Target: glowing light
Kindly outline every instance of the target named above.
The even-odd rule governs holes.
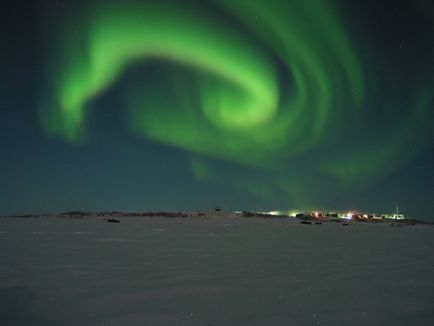
[[[349,84],[355,91],[352,107],[356,107],[363,94],[362,70],[333,11],[320,1],[313,5],[300,1],[271,3],[264,1],[242,2],[220,1],[226,6],[231,7],[232,12],[275,53],[287,70],[286,74],[294,79],[292,89],[280,92],[276,65],[262,44],[254,45],[244,33],[225,26],[211,16],[206,17],[181,5],[171,4],[171,7],[155,4],[142,8],[132,4],[97,6],[89,12],[89,26],[78,38],[78,44],[71,44],[71,38],[67,38],[66,46],[77,52],[67,52],[60,66],[55,69],[58,73],[54,83],[58,103],[50,111],[51,117],[46,125],[53,131],[73,141],[79,141],[85,129],[87,103],[114,83],[128,66],[138,58],[146,60],[158,58],[179,63],[202,72],[193,77],[200,86],[194,89],[198,103],[188,95],[192,90],[179,83],[175,111],[164,107],[163,101],[158,110],[149,108],[148,96],[129,95],[131,126],[145,136],[189,150],[239,161],[259,162],[273,159],[283,151],[289,156],[311,147],[324,137],[327,125],[340,115],[337,109],[344,85]],[[317,23],[312,26],[303,22],[312,17],[317,17]],[[336,75],[335,65],[342,67],[342,75]],[[260,14],[261,20],[251,19],[253,13]],[[328,56],[321,54],[326,47]],[[328,44],[323,39],[334,40]]]
[[[138,135],[194,153],[260,169],[270,174],[267,183],[258,185],[247,178],[238,177],[236,183],[263,197],[272,197],[274,189],[289,193],[304,206],[304,199],[321,187],[316,183],[316,175],[325,178],[337,187],[349,187],[384,171],[390,171],[390,162],[404,162],[421,142],[413,129],[425,125],[425,134],[430,132],[432,92],[429,86],[419,91],[408,119],[403,120],[400,134],[393,133],[374,143],[366,140],[356,152],[352,146],[341,145],[342,139],[348,137],[351,126],[350,121],[363,120],[362,105],[365,93],[364,68],[336,10],[329,1],[281,0],[264,0],[246,1],[218,0],[215,13],[176,2],[160,1],[145,5],[127,0],[121,4],[108,1],[89,7],[80,30],[75,29],[77,16],[65,21],[64,30],[54,42],[48,59],[52,64],[47,74],[51,78],[47,88],[53,92],[44,96],[41,118],[45,129],[74,143],[84,142],[87,134],[89,112],[94,101],[103,96],[135,65],[160,61],[167,65],[150,80],[126,88],[124,110],[129,129]],[[202,181],[220,177],[216,169],[209,168],[207,162],[192,160],[191,168],[195,177]]]
[[[285,215],[283,212],[279,211],[271,211],[267,213],[268,215],[277,216]]]

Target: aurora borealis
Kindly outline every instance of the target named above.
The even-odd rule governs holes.
[[[172,2],[147,4],[146,8],[131,4],[101,6],[91,11],[88,29],[74,47],[77,51],[69,52],[56,71],[59,76],[55,78],[57,105],[49,114],[50,128],[71,141],[80,140],[86,123],[86,102],[110,86],[132,62],[140,60],[161,59],[189,67],[194,71],[190,75],[172,79],[176,97],[168,114],[163,114],[165,104],[149,103],[149,96],[130,96],[128,106],[132,107],[132,124],[143,135],[195,152],[248,162],[288,158],[325,140],[325,130],[344,113],[342,107],[345,102],[352,112],[357,111],[363,94],[362,68],[337,19],[326,5],[319,2],[314,5],[300,1],[289,3],[276,1],[273,5],[258,1],[248,4],[218,3],[243,23],[243,29],[221,23],[213,17],[201,17],[201,12],[193,7],[187,9]],[[247,32],[253,33],[262,43],[253,43]],[[183,85],[188,77],[192,80],[188,87]],[[317,18],[318,24],[305,23]],[[278,73],[278,63],[284,70]],[[67,42],[70,46],[71,37],[66,37]],[[287,83],[280,82],[283,77]]]
[[[397,185],[390,181],[398,175],[403,180],[429,180],[421,190],[433,194],[432,176],[421,177],[415,166],[429,166],[434,135],[434,99],[433,28],[434,8],[428,1],[402,2],[390,7],[373,2],[349,4],[342,1],[262,1],[159,1],[51,2],[41,7],[39,54],[32,106],[35,123],[43,148],[63,147],[54,151],[54,161],[66,155],[73,166],[90,158],[85,165],[88,175],[82,179],[83,188],[115,175],[124,188],[134,176],[152,175],[159,196],[167,196],[163,189],[182,182],[191,192],[178,188],[164,199],[164,209],[196,208],[193,198],[184,206],[185,197],[195,198],[206,189],[207,204],[237,205],[237,197],[242,197],[239,206],[257,205],[282,208],[316,206],[331,208],[347,208],[342,200],[374,210],[407,199],[405,190],[396,192]],[[105,199],[123,197],[119,202],[126,209],[138,209],[138,203],[152,192],[135,185],[127,194],[113,190],[105,197],[103,188],[91,186],[87,198],[98,192],[98,208]],[[99,154],[101,149],[106,153],[140,157],[135,164],[114,162]],[[45,171],[53,178],[68,179],[68,169],[58,168]],[[378,189],[394,189],[384,204],[378,202]],[[413,197],[407,207],[423,205]],[[105,119],[113,116],[116,122],[104,123]],[[128,207],[128,198],[137,197],[132,205]],[[58,202],[69,203],[67,195]],[[155,158],[154,164],[148,165],[150,156]],[[167,177],[168,170],[175,170],[172,177]],[[420,212],[428,212],[428,202]],[[99,175],[102,164],[106,172]],[[143,208],[151,204],[144,199]],[[78,199],[70,205],[81,205]],[[64,154],[65,148],[75,153]],[[72,175],[79,176],[79,167]],[[379,21],[372,20],[374,12]]]

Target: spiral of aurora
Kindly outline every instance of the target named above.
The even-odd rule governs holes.
[[[155,82],[153,87],[132,86],[125,93],[125,112],[131,130],[150,139],[184,149],[189,152],[263,170],[270,174],[268,181],[279,189],[301,196],[301,184],[311,185],[318,175],[325,176],[331,185],[353,185],[372,176],[381,175],[390,164],[405,161],[414,150],[402,155],[405,146],[415,148],[421,137],[395,136],[384,132],[383,140],[373,143],[368,134],[364,139],[350,134],[352,124],[362,124],[366,111],[366,83],[363,66],[356,45],[351,43],[343,22],[330,1],[264,1],[240,1],[218,0],[212,14],[194,2],[152,1],[140,4],[132,1],[108,2],[103,5],[90,6],[80,30],[72,29],[73,23],[66,22],[54,46],[57,54],[50,71],[50,87],[54,95],[42,106],[42,121],[47,130],[74,143],[79,143],[86,138],[87,118],[93,99],[102,96],[133,66],[157,60],[172,63],[173,73],[165,73]],[[413,96],[414,108],[402,121],[402,126],[410,132],[418,125],[432,121],[429,109],[432,97],[428,91]],[[193,159],[192,170],[203,178],[211,170]],[[154,91],[161,83],[173,97],[169,100]]]

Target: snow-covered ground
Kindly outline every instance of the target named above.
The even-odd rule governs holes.
[[[397,228],[386,225],[356,224],[347,226],[331,223],[320,225],[302,225],[293,221],[219,217],[211,219],[184,218],[122,218],[119,224],[107,223],[99,217],[79,220],[50,218],[0,218],[0,325],[290,325],[434,325],[434,227],[414,226]]]

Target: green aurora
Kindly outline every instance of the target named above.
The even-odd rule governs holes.
[[[48,132],[78,145],[83,143],[89,135],[88,115],[97,99],[114,90],[120,79],[135,67],[166,63],[159,74],[152,74],[152,80],[122,88],[127,126],[130,131],[151,140],[179,148],[191,154],[191,171],[200,181],[221,180],[222,174],[233,173],[228,182],[264,197],[271,197],[277,192],[287,193],[297,205],[308,204],[314,193],[324,191],[323,187],[313,187],[319,177],[324,186],[342,190],[366,185],[398,168],[414,156],[432,136],[432,87],[430,82],[416,82],[408,91],[409,103],[394,103],[398,106],[410,106],[397,122],[392,124],[375,123],[382,128],[378,132],[352,133],[354,126],[366,125],[373,111],[380,109],[370,94],[370,87],[366,77],[367,68],[338,8],[331,1],[240,1],[218,0],[212,12],[194,3],[188,6],[175,2],[150,2],[145,5],[126,1],[121,4],[111,3],[89,7],[79,30],[75,29],[76,17],[66,19],[52,45],[49,58],[48,83],[51,95],[45,97],[41,111],[41,122]],[[219,160],[234,165],[233,171],[219,168]]]

